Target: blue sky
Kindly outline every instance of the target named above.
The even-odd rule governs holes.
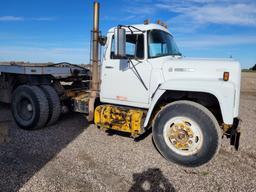
[[[175,37],[178,45],[184,56],[191,57],[220,57],[225,58],[232,57],[239,60],[244,68],[250,67],[256,63],[256,0],[147,0],[134,0],[130,1],[120,0],[101,0],[101,28],[103,35],[111,27],[121,24],[137,24],[142,23],[145,19],[149,19],[153,22],[160,19],[168,23],[169,29]],[[76,63],[89,63],[90,36],[90,32],[92,24],[92,12],[93,0],[83,0],[0,0],[0,61],[14,60],[36,62],[59,62],[64,61]]]

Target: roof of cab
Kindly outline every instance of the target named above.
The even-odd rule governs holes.
[[[139,29],[143,31],[146,31],[155,29],[162,30],[166,32],[170,33],[168,29],[158,24],[145,24],[147,25],[143,24],[138,24],[134,25],[130,25],[128,26],[132,26]],[[114,29],[117,27],[115,27],[111,28],[108,32],[109,33],[114,33]],[[130,31],[127,27],[126,30],[128,32]]]

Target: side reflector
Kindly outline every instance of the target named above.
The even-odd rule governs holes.
[[[224,81],[228,81],[229,79],[229,72],[224,72],[223,75],[223,79]]]

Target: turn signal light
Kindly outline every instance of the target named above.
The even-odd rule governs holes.
[[[229,72],[224,72],[223,75],[223,79],[224,81],[228,81],[229,79]]]

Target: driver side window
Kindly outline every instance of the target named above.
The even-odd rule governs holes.
[[[128,34],[130,35],[126,35],[126,56],[132,59],[133,58],[145,59],[144,58],[144,35],[142,34]],[[111,59],[117,59],[114,55],[115,46],[114,41],[114,37],[113,35],[111,46]]]

